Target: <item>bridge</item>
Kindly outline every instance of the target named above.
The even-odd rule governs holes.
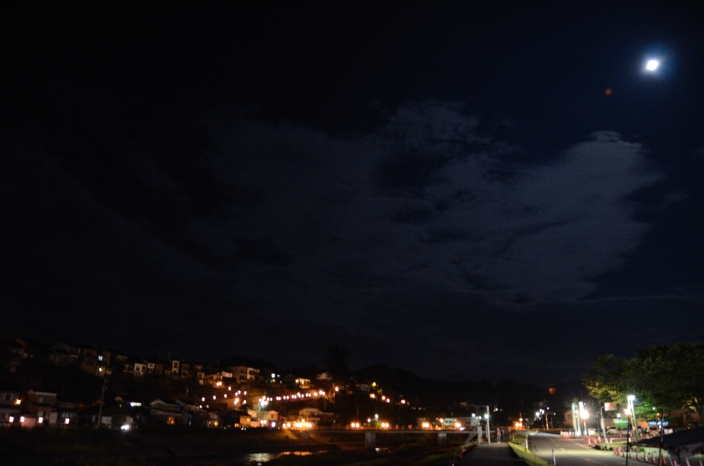
[[[365,438],[365,448],[370,449],[376,448],[376,438],[377,434],[392,435],[396,434],[403,435],[412,434],[427,435],[437,433],[438,445],[442,447],[447,446],[448,442],[448,435],[460,435],[468,437],[465,443],[469,443],[478,439],[481,435],[481,431],[473,430],[424,430],[420,429],[408,430],[380,429],[317,429],[313,432],[324,434],[359,434],[363,433]],[[301,431],[301,437],[309,439],[311,431]]]

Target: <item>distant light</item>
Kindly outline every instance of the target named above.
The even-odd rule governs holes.
[[[68,425],[70,421],[69,418],[65,418],[65,422],[64,420],[65,425]]]
[[[124,424],[121,426],[121,430],[126,431],[130,430],[130,425],[128,424]]]
[[[658,68],[660,64],[658,60],[652,59],[650,61],[649,59],[646,65],[646,69],[649,71],[654,71]]]

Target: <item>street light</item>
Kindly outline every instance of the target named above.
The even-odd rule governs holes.
[[[635,395],[628,395],[627,398],[628,405],[627,412],[630,415],[629,424],[632,424],[634,432],[634,438],[637,442],[639,439],[638,430],[636,422],[635,410],[634,406],[634,402],[636,398]]]
[[[580,417],[582,418],[584,427],[583,434],[587,436],[587,423],[586,425],[587,419],[588,419],[590,414],[589,413],[583,405],[580,408]]]
[[[490,444],[491,442],[491,434],[490,419],[489,408],[487,405],[487,412],[485,415],[487,430],[487,443]]]

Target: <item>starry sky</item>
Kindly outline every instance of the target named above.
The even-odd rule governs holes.
[[[162,354],[213,361],[235,353],[264,358],[288,368],[323,362],[325,348],[334,343],[350,350],[352,369],[379,362],[441,380],[515,380],[548,385],[578,378],[601,353],[630,357],[646,345],[704,340],[704,27],[704,8],[676,2],[260,2],[216,4],[16,4],[1,11],[0,207],[3,220],[0,254],[0,333],[53,341],[68,339],[146,356]],[[661,60],[655,73],[644,70],[649,58]]]

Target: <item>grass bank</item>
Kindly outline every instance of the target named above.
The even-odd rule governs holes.
[[[531,466],[553,466],[549,462],[537,456],[526,448],[524,444],[520,444],[512,442],[509,442],[509,445],[516,454],[527,464]]]

